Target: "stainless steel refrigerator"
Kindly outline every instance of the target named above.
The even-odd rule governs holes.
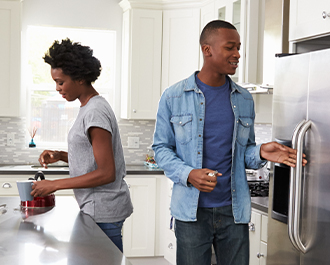
[[[298,164],[296,168],[290,168],[282,164],[273,164],[273,175],[270,180],[267,257],[267,265],[320,265],[330,264],[330,49],[286,56],[276,58],[276,65],[273,95],[273,116],[272,139],[298,150]],[[304,167],[301,166],[302,153],[306,154],[309,163]]]

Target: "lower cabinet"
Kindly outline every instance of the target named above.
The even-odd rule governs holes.
[[[165,220],[166,218],[165,231],[165,240],[164,253],[164,257],[170,264],[175,265],[176,265],[176,239],[174,229],[174,219],[171,219],[170,207],[171,195],[172,195],[173,183],[170,179],[167,179],[166,186],[167,193],[166,200],[165,211],[166,209],[166,215]]]
[[[268,218],[267,214],[256,209],[252,208],[251,222],[249,223],[250,241],[250,265],[266,265],[267,251],[267,234]]]
[[[164,231],[165,221],[165,214],[164,210],[165,204],[165,190],[166,178],[162,175],[148,176],[144,177],[140,175],[127,175],[125,179],[129,187],[133,206],[134,207],[133,214],[128,218],[126,220],[123,227],[123,252],[126,257],[143,257],[164,256],[164,251],[165,235]]]

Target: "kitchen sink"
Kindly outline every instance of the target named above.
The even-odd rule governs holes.
[[[69,169],[68,165],[48,165],[48,168],[47,169],[43,167],[40,165],[32,165],[31,167],[32,169],[45,170],[49,169],[56,170],[67,170]]]

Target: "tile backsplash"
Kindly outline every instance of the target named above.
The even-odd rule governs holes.
[[[4,117],[0,117],[0,164],[7,165],[38,164],[38,158],[43,149],[38,148],[38,144],[36,141],[37,148],[29,148],[28,145],[31,139],[30,138],[26,126],[26,121],[24,118]],[[145,159],[148,150],[152,143],[155,121],[151,120],[118,120],[120,132],[124,153],[126,164],[135,165],[141,165]],[[255,124],[256,142],[258,144],[271,141],[271,124]],[[139,137],[139,148],[128,148],[128,137]],[[7,141],[7,135],[10,133],[14,134],[13,145],[8,146]]]

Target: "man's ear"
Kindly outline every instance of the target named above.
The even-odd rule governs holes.
[[[201,48],[203,55],[203,56],[208,57],[212,56],[210,49],[210,45],[208,44],[203,44]]]

